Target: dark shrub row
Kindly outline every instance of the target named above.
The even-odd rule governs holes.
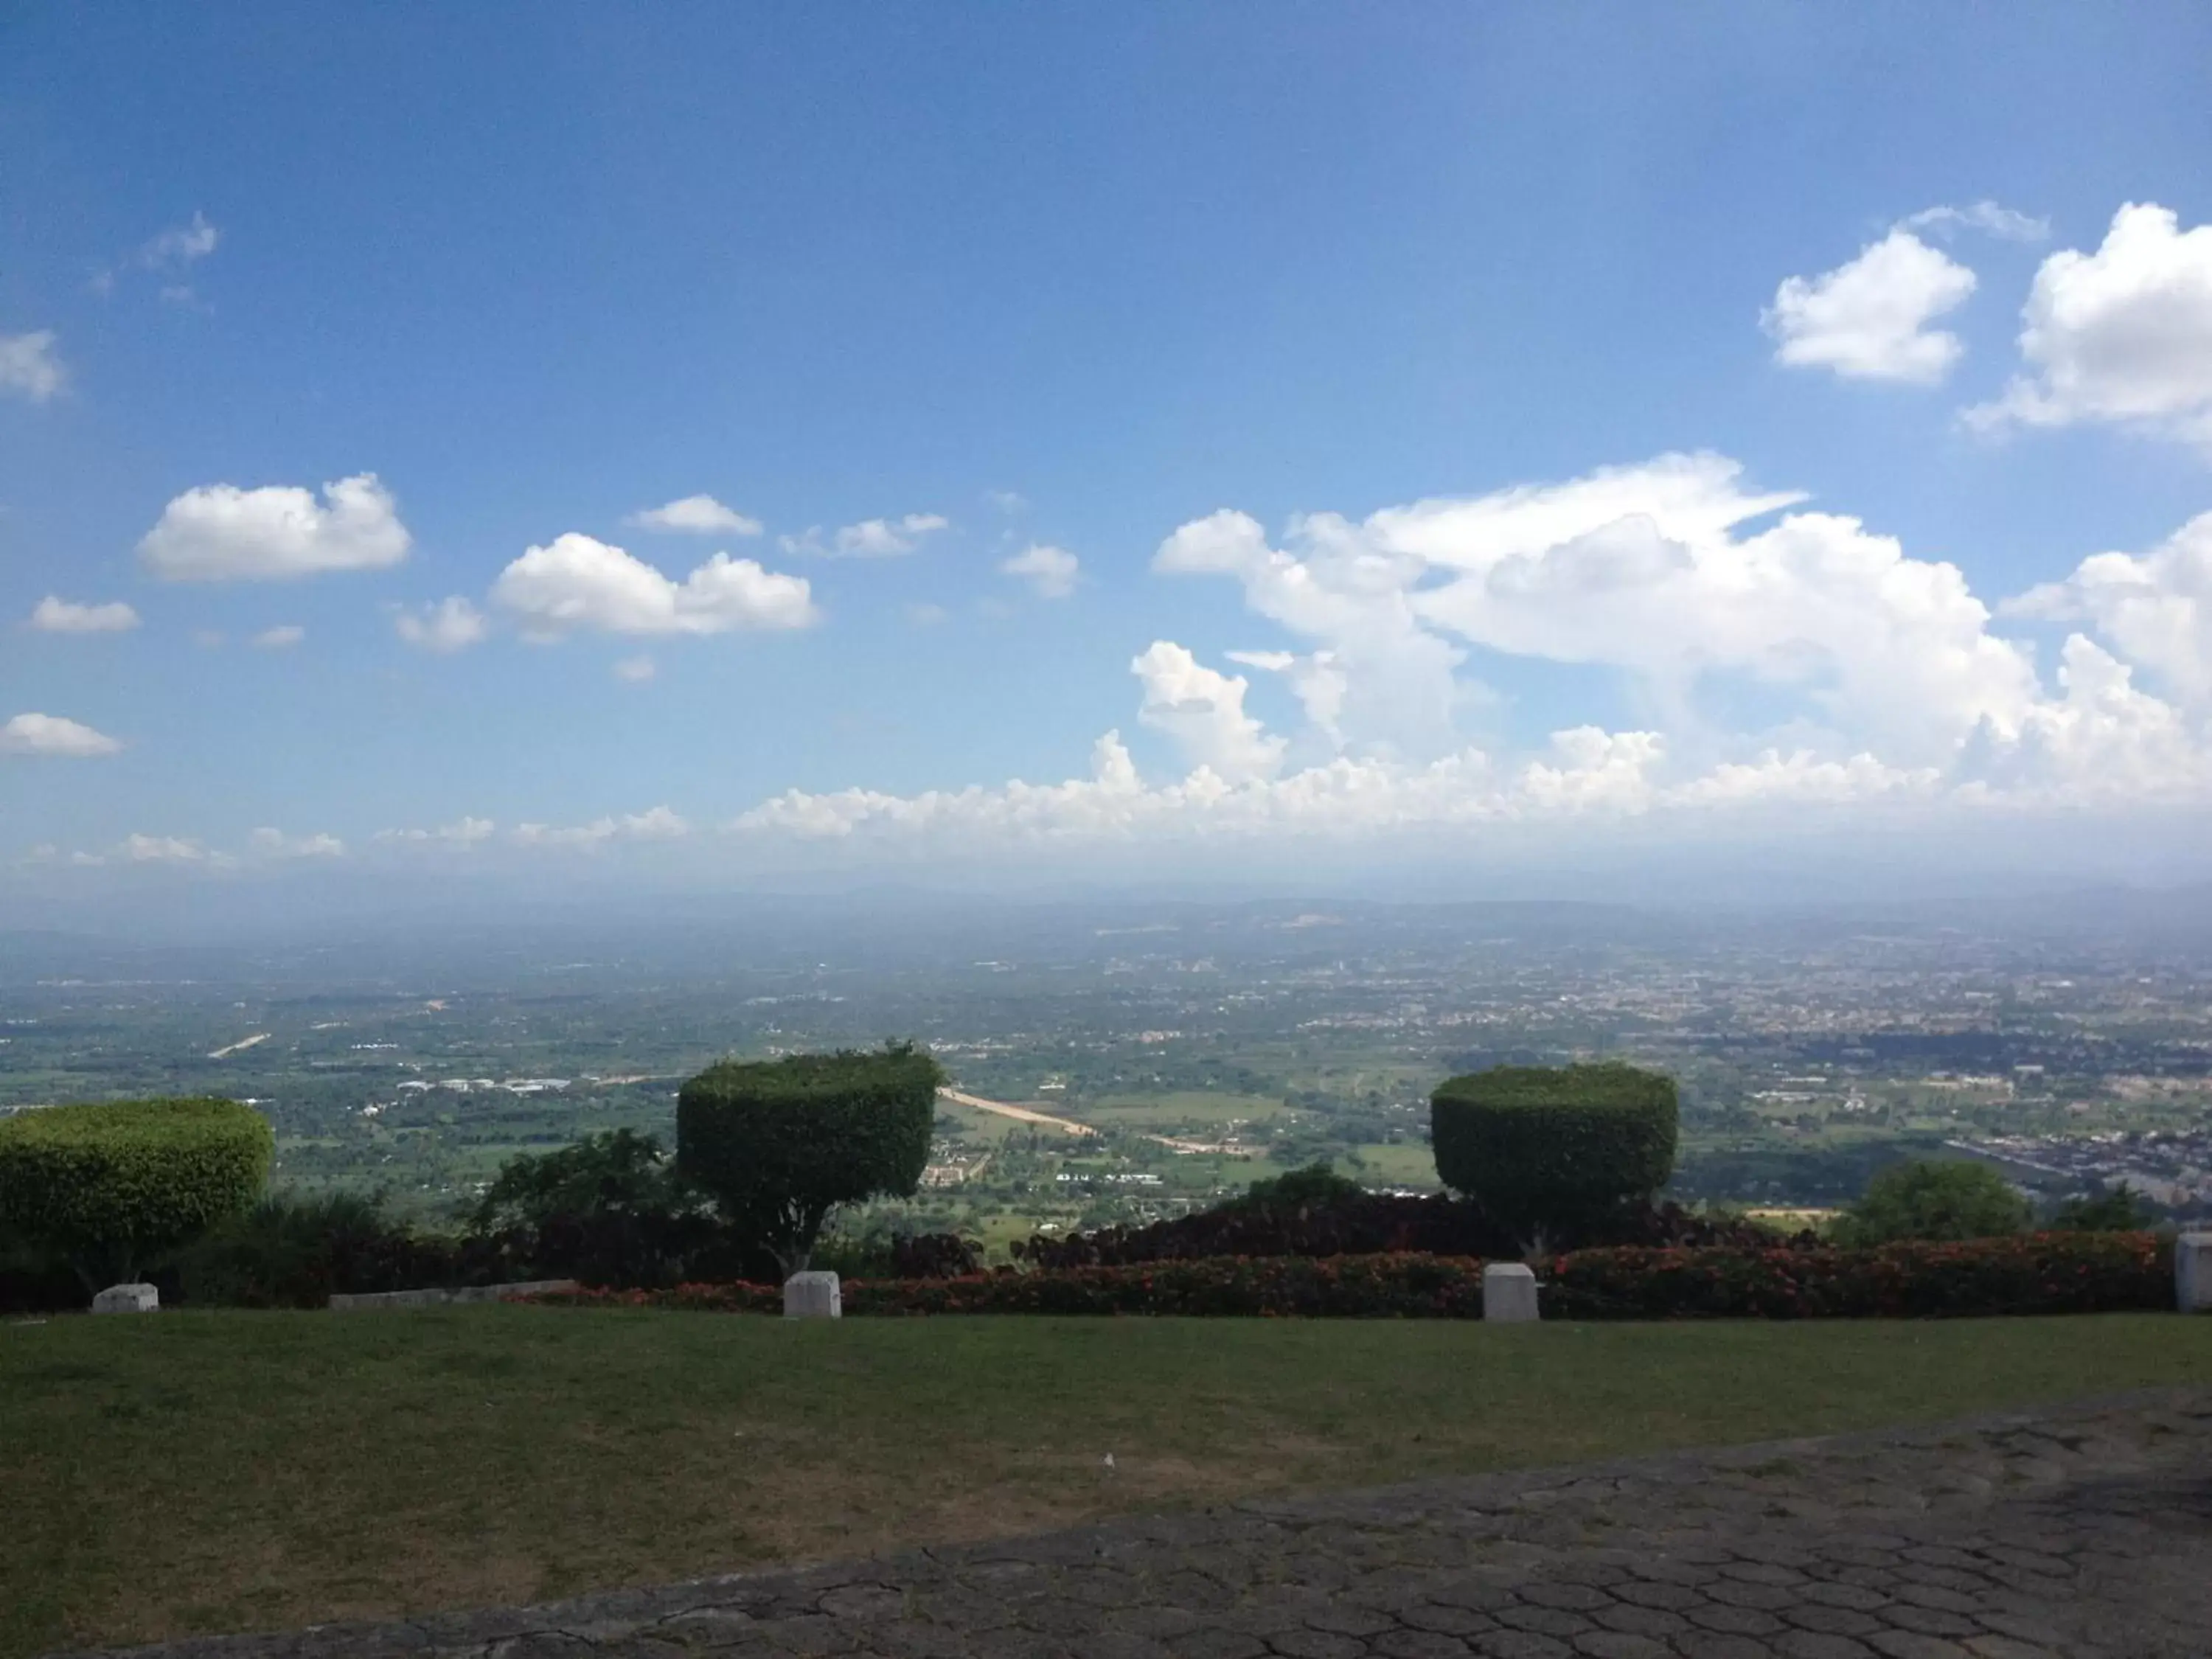
[[[2172,1306],[2171,1246],[2152,1233],[2053,1232],[1949,1243],[1899,1243],[1868,1249],[1596,1249],[1559,1257],[1541,1274],[1545,1316],[1568,1319],[1923,1317],[1966,1316],[2166,1309]]]
[[[1234,1255],[1328,1257],[1409,1251],[1442,1255],[1518,1258],[1524,1246],[1516,1229],[1472,1200],[1445,1196],[1393,1196],[1361,1191],[1349,1188],[1303,1202],[1233,1202],[1215,1209],[1139,1228],[1113,1227],[1061,1238],[1042,1234],[1014,1243],[1016,1258],[1044,1267],[1133,1264]],[[1697,1216],[1676,1205],[1633,1202],[1607,1207],[1559,1228],[1548,1241],[1554,1249],[1572,1249],[1612,1245],[1771,1247],[1774,1233],[1750,1223]]]
[[[2155,1235],[2067,1233],[1941,1244],[1896,1244],[1875,1249],[1607,1249],[1571,1253],[1539,1266],[1548,1319],[1798,1318],[1964,1316],[2163,1309],[2172,1305],[2169,1248]],[[1329,1257],[1234,1258],[1014,1272],[929,1281],[849,1281],[842,1289],[846,1312],[877,1316],[951,1313],[1479,1318],[1482,1262],[1470,1257],[1408,1253]],[[574,1305],[690,1308],[737,1312],[781,1312],[781,1290],[770,1285],[686,1285],[663,1291],[602,1291],[551,1299]]]

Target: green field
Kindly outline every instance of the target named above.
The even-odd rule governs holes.
[[[1441,1188],[1432,1149],[1425,1143],[1364,1144],[1354,1148],[1358,1162],[1340,1161],[1339,1172],[1352,1176],[1368,1187],[1389,1186],[1432,1190]]]
[[[7,1546],[0,1553],[0,1655],[546,1597],[757,1565],[1040,1528],[1145,1507],[1925,1419],[2146,1384],[2212,1381],[2212,1321],[2140,1315],[1958,1322],[1495,1327],[1455,1323],[966,1319],[802,1324],[702,1314],[485,1308],[384,1315],[207,1313],[0,1324],[0,1479]]]
[[[1221,1130],[1233,1122],[1261,1123],[1281,1115],[1285,1109],[1280,1098],[1231,1093],[1191,1091],[1154,1095],[1111,1095],[1083,1103],[1079,1115],[1083,1121],[1112,1127],[1169,1131],[1177,1128]],[[1041,1109],[1050,1112],[1059,1109],[1047,1103]]]

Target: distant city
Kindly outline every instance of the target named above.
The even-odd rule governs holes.
[[[951,1073],[921,1194],[847,1224],[964,1229],[998,1246],[1027,1233],[1175,1215],[1288,1169],[1322,1160],[1377,1189],[1432,1189],[1426,1095],[1447,1074],[1490,1065],[1620,1054],[1680,1079],[1684,1130],[1676,1195],[1752,1208],[1820,1210],[1849,1201],[1884,1161],[1942,1153],[1987,1160],[2045,1200],[2124,1180],[2172,1215],[2212,1213],[2212,951],[2169,905],[1900,918],[1860,913],[1709,916],[1571,904],[1001,907],[977,914],[909,905],[864,918],[842,902],[678,935],[496,933],[444,944],[385,936],[167,954],[46,936],[21,941],[0,993],[0,1111],[109,1095],[217,1092],[253,1101],[278,1127],[280,1184],[381,1190],[402,1211],[434,1218],[465,1208],[504,1158],[604,1127],[634,1127],[672,1143],[674,1093],[683,1077],[726,1052],[766,1055],[911,1036],[928,1043]]]

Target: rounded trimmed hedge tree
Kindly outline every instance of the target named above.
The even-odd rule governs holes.
[[[1625,1200],[1648,1196],[1664,1185],[1674,1170],[1678,1130],[1677,1089],[1672,1078],[1615,1061],[1562,1067],[1502,1066],[1449,1079],[1431,1095],[1432,1144],[1438,1175],[1446,1186],[1476,1200],[1501,1220],[1523,1231],[1573,1222]]]
[[[942,1071],[932,1056],[909,1044],[888,1044],[882,1050],[799,1055],[763,1062],[720,1061],[685,1083],[678,1097],[678,1172],[714,1197],[728,1221],[750,1232],[775,1257],[786,1278],[804,1270],[826,1219],[837,1206],[879,1196],[908,1196],[916,1190],[927,1162]]]
[[[273,1158],[274,1134],[267,1121],[242,1103],[219,1098],[160,1098],[126,1102],[86,1103],[23,1110],[0,1122],[0,1226],[68,1260],[89,1289],[131,1279],[148,1261],[249,1207],[264,1188]]]

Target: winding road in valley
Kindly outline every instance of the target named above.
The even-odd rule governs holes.
[[[989,1100],[949,1087],[943,1087],[938,1091],[940,1097],[957,1104],[1025,1122],[1054,1127],[1073,1136],[1095,1136],[1102,1133],[1098,1129],[1073,1121],[1042,1113],[1026,1107]]]

